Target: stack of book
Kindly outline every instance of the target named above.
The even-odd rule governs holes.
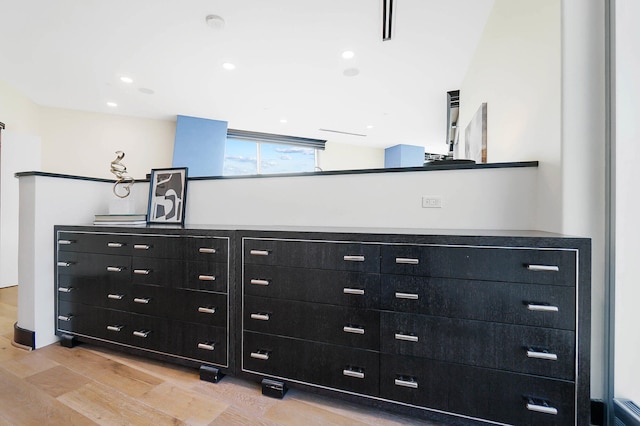
[[[120,225],[135,226],[146,225],[147,221],[147,214],[96,214],[94,221],[94,225],[100,225],[107,226]]]

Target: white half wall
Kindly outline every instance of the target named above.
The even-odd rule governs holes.
[[[18,284],[19,198],[19,181],[14,176],[16,172],[27,170],[40,170],[40,141],[38,137],[9,130],[2,130],[2,142],[0,148],[0,288]]]

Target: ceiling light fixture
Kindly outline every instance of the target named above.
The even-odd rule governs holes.
[[[106,103],[106,105],[112,108],[114,108],[118,106],[117,103],[109,101],[109,102]]]
[[[225,22],[223,18],[218,15],[211,14],[206,16],[205,21],[208,26],[216,30],[219,30],[225,27]]]
[[[129,77],[123,76],[119,78],[121,79],[120,80],[125,83],[129,84],[133,83],[133,79]]]
[[[233,70],[235,69],[235,65],[231,63],[227,62],[226,62],[222,64],[222,67],[227,70]]]
[[[353,51],[347,50],[343,52],[342,53],[342,58],[345,59],[352,59],[355,55],[355,53]]]
[[[282,119],[281,118],[280,123],[282,123],[284,124],[288,122],[287,119]]]

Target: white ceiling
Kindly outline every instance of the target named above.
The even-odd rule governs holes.
[[[172,120],[179,114],[229,121],[230,128],[324,139],[351,144],[384,147],[402,143],[431,146],[431,151],[446,152],[446,91],[459,89],[494,0],[396,0],[393,39],[382,42],[382,0],[0,0],[0,78],[42,106]],[[225,28],[217,30],[207,25],[204,18],[211,13],[225,18]],[[367,135],[363,137],[323,132],[321,128]],[[346,61],[340,54],[346,49],[355,51],[355,58]],[[347,68],[358,68],[359,74],[350,78],[342,74]],[[237,66],[230,72],[220,66],[227,61]],[[131,84],[121,83],[120,76],[129,76],[135,81]],[[139,88],[153,89],[154,94],[143,94]],[[117,109],[106,106],[108,100],[118,103]]]

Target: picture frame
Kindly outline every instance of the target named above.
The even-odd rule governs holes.
[[[187,183],[188,171],[187,167],[181,168],[172,168],[152,169],[150,176],[149,195],[147,217],[147,223],[152,224],[175,224],[184,225],[186,208]]]

